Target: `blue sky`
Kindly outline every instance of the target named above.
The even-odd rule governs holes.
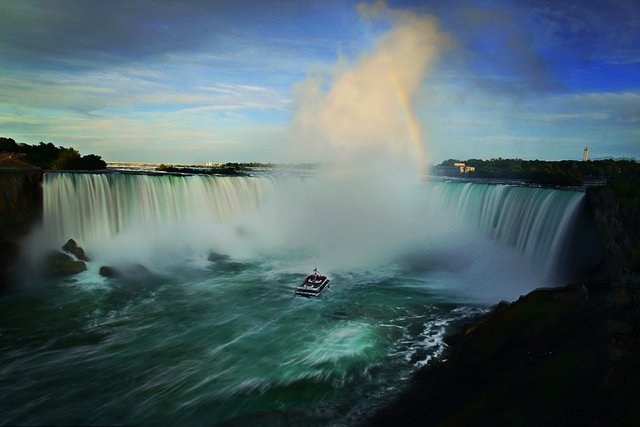
[[[0,134],[27,143],[46,141],[77,148],[83,153],[96,153],[111,161],[205,162],[210,161],[284,161],[290,148],[292,119],[296,109],[295,88],[311,75],[335,72],[336,63],[351,63],[374,48],[376,41],[393,24],[387,19],[366,19],[358,10],[358,1],[151,1],[22,0],[0,2]],[[579,159],[586,145],[594,157],[640,157],[640,7],[636,1],[389,1],[388,8],[435,16],[439,31],[450,40],[410,101],[421,125],[429,159],[515,157],[530,159]]]

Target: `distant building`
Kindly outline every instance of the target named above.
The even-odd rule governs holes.
[[[459,163],[454,163],[454,166],[458,168],[460,173],[465,173],[465,163],[457,162]]]
[[[434,167],[433,171],[435,175],[444,176],[454,176],[458,174],[463,174],[471,172],[475,172],[476,168],[473,166],[469,166],[461,162],[457,162],[452,165],[439,165]]]
[[[585,147],[583,153],[583,161],[588,161],[589,157],[589,152],[588,147]]]
[[[459,168],[459,172],[463,174],[464,173],[475,172],[475,167],[471,166],[467,166],[465,163],[459,162],[458,163],[454,163],[454,166],[458,168]]]

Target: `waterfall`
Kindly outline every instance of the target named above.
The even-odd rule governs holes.
[[[578,191],[549,189],[508,185],[475,183],[442,183],[432,187],[429,196],[433,203],[460,220],[467,221],[504,246],[511,247],[532,261],[538,268],[542,269],[543,276],[548,277],[557,273],[563,258],[561,253],[566,250],[570,240],[573,226],[585,193]]]
[[[272,188],[272,180],[249,177],[174,176],[111,174],[88,174],[57,173],[45,175],[44,193],[45,227],[53,232],[56,238],[61,241],[72,236],[84,241],[107,239],[119,233],[124,233],[137,229],[152,234],[170,224],[186,224],[202,220],[220,222],[256,208]]]
[[[319,246],[339,254],[336,259],[361,250],[367,254],[368,247],[377,246],[384,247],[386,259],[396,256],[389,248],[396,250],[408,240],[415,246],[419,240],[442,243],[434,237],[438,233],[447,235],[452,229],[473,229],[527,259],[545,277],[554,277],[562,261],[583,199],[583,192],[492,184],[431,182],[422,184],[407,200],[422,199],[414,217],[390,205],[386,214],[379,203],[371,207],[354,205],[368,198],[355,193],[353,199],[328,200],[336,188],[320,188],[316,179],[270,175],[241,177],[53,173],[44,175],[44,230],[55,246],[72,237],[107,259],[140,257],[162,248],[175,250],[161,262],[171,260],[179,249],[194,252],[212,250],[245,255],[258,247],[264,254],[274,247],[292,247],[304,240],[305,234]],[[337,224],[351,209],[357,212],[343,224]],[[370,234],[378,235],[378,240],[365,241]],[[368,215],[376,219],[368,224]],[[361,232],[349,234],[359,227]],[[388,243],[395,239],[395,246]]]
[[[74,238],[103,262],[115,263],[126,262],[148,263],[150,257],[156,256],[155,264],[179,262],[185,251],[192,253],[204,253],[212,250],[226,252],[237,247],[248,230],[241,222],[256,212],[265,200],[272,199],[277,187],[277,178],[193,176],[105,174],[49,173],[44,178],[44,236],[51,246],[58,247],[69,238]]]

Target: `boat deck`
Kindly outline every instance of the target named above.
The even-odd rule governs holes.
[[[306,277],[305,281],[295,290],[295,295],[307,297],[314,297],[320,295],[325,289],[329,287],[330,280],[325,276],[317,275],[318,274],[313,274]]]

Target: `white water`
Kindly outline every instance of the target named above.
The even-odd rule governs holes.
[[[558,261],[567,243],[566,237],[584,194],[580,192],[486,184],[422,183],[412,188],[389,188],[367,193],[370,183],[327,182],[321,179],[280,176],[241,177],[62,174],[46,174],[44,189],[45,216],[44,234],[51,247],[59,246],[69,238],[75,238],[101,265],[141,263],[157,270],[186,263],[206,263],[206,256],[213,251],[246,260],[261,258],[273,259],[282,270],[298,272],[316,264],[328,272],[397,268],[398,263],[420,270],[455,272],[454,279],[445,277],[443,286],[470,292],[477,298],[488,301],[498,297],[514,297],[533,287],[558,284],[568,276]]]
[[[468,222],[505,247],[511,247],[521,254],[537,268],[541,269],[544,278],[553,281],[558,275],[562,275],[562,266],[558,264],[562,250],[567,250],[569,228],[574,220],[583,197],[582,192],[515,186],[466,183],[466,184],[447,184],[431,187],[430,197],[437,205],[460,220]]]
[[[441,354],[446,346],[442,337],[462,319],[485,309],[475,303],[492,304],[502,297],[512,299],[534,287],[562,283],[555,261],[564,251],[583,195],[577,192],[477,184],[422,183],[409,188],[389,179],[347,180],[274,175],[255,177],[166,176],[99,174],[47,174],[44,183],[45,227],[33,239],[33,248],[57,248],[69,237],[75,237],[91,258],[87,271],[68,278],[33,278],[39,292],[17,292],[0,300],[3,316],[0,325],[0,364],[5,367],[0,390],[7,398],[0,402],[0,423],[14,425],[94,424],[99,425],[215,425],[229,419],[237,425],[357,425],[404,385],[413,370]],[[293,297],[293,290],[314,266],[331,276],[332,286],[318,300]],[[121,267],[142,263],[150,272],[108,279],[97,274],[101,265]],[[211,251],[231,256],[227,259],[206,260]]]

